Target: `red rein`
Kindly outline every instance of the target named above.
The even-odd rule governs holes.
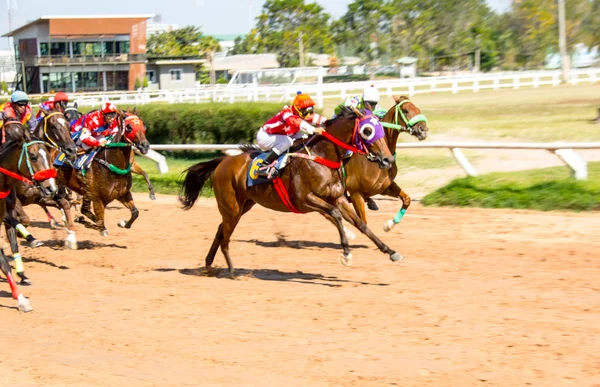
[[[42,181],[53,178],[56,178],[58,172],[54,169],[48,169],[36,172],[31,178],[31,180],[25,177],[5,169],[0,167],[0,173],[29,184],[33,184],[33,181]],[[9,195],[11,191],[7,190],[8,191],[0,191],[0,199],[5,199]]]

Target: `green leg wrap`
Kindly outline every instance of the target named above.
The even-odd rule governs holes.
[[[406,210],[405,208],[401,208],[398,213],[394,216],[393,220],[395,224],[399,224],[403,217],[406,212]]]
[[[21,273],[25,270],[24,269],[22,258],[20,254],[19,253],[15,253],[13,256],[14,260],[15,269],[17,273]]]

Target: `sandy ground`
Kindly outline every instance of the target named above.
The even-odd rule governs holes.
[[[32,231],[48,244],[35,250],[22,247],[33,286],[22,288],[36,310],[28,315],[17,312],[5,282],[0,283],[0,317],[5,328],[0,373],[0,386],[81,386],[322,385],[482,386],[487,385],[600,386],[600,271],[598,263],[600,219],[597,214],[555,213],[496,210],[432,209],[413,204],[401,225],[386,235],[381,229],[382,222],[397,210],[397,202],[380,199],[380,212],[368,212],[373,229],[386,242],[406,256],[404,262],[392,263],[362,234],[353,242],[354,266],[348,269],[340,264],[337,231],[319,215],[280,214],[257,207],[243,218],[233,237],[231,250],[239,275],[235,278],[201,276],[199,271],[220,219],[214,201],[205,199],[187,213],[178,208],[173,197],[163,196],[153,203],[143,195],[135,195],[142,214],[132,230],[118,229],[115,223],[129,215],[118,203],[111,206],[107,214],[110,236],[105,239],[91,229],[79,229],[80,251],[65,251],[51,240],[64,236],[40,223]],[[40,209],[28,208],[33,219],[45,219]],[[225,261],[219,252],[215,264],[225,268]]]

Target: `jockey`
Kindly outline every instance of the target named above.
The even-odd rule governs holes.
[[[116,118],[118,110],[115,105],[109,102],[105,102],[102,106],[100,110],[92,112],[83,116],[73,124],[72,132],[77,132],[82,131],[78,141],[86,151],[95,147],[106,145],[108,136],[116,134],[117,130],[117,122]]]
[[[367,87],[363,91],[362,97],[360,96],[353,96],[348,98],[334,109],[334,117],[340,113],[343,107],[354,107],[360,110],[363,109],[367,109],[373,112],[378,108],[379,98],[380,100],[379,91],[372,85]]]
[[[278,113],[266,122],[257,133],[256,137],[256,141],[261,150],[265,151],[269,150],[271,151],[262,163],[262,168],[259,168],[257,174],[264,177],[271,178],[276,171],[274,167],[279,156],[289,149],[295,140],[301,138],[306,134],[312,135],[316,133],[322,135],[323,129],[314,126],[321,126],[325,123],[326,118],[318,114],[314,113],[314,102],[308,95],[298,92],[291,106],[286,106]]]
[[[34,129],[37,123],[34,117],[33,117],[31,108],[29,105],[29,98],[25,92],[18,90],[12,93],[10,101],[0,105],[0,111],[3,111],[8,118],[19,121],[23,125],[27,124],[30,130]],[[0,121],[0,126],[1,128],[4,122]]]
[[[65,110],[69,101],[67,94],[63,92],[57,92],[53,98],[52,97],[47,101],[43,102],[39,105],[39,109],[36,115],[36,119],[39,121],[40,118],[49,113],[55,111],[59,112],[64,113]]]

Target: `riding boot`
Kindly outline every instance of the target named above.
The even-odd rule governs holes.
[[[269,178],[276,177],[277,173],[274,163],[276,162],[279,156],[274,150],[272,150],[263,161],[259,164],[259,168],[257,172],[257,175],[265,178]]]
[[[379,209],[377,205],[372,198],[371,199],[370,197],[366,199],[366,203],[368,208],[373,211],[378,211]]]

